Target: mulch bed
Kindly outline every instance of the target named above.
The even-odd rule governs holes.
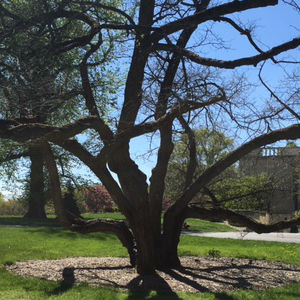
[[[264,289],[281,286],[290,283],[300,281],[300,267],[281,263],[263,261],[247,259],[220,258],[202,257],[181,257],[182,268],[165,271],[158,271],[156,276],[138,276],[135,270],[131,267],[127,258],[98,257],[78,257],[76,258],[70,258],[54,260],[32,260],[19,262],[6,267],[9,271],[22,276],[27,276],[40,278],[48,280],[63,280],[63,275],[66,282],[70,282],[81,283],[86,282],[92,285],[102,285],[111,286],[119,288],[136,289],[141,288],[155,290],[167,290],[175,292],[217,292],[240,289]]]

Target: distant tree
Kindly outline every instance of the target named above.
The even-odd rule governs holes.
[[[179,197],[189,183],[189,172],[192,172],[187,168],[193,168],[194,179],[206,169],[225,156],[226,156],[233,147],[233,141],[222,133],[215,130],[204,129],[195,130],[192,135],[185,133],[181,134],[178,142],[175,142],[173,152],[170,159],[166,176],[166,183],[165,194],[173,199]],[[234,172],[232,168],[226,171],[227,175],[222,174],[223,177],[232,177]],[[191,164],[190,163],[191,152],[192,152],[193,160]]]
[[[0,81],[1,79],[0,99],[1,115],[12,120],[33,124],[37,122],[45,124],[51,123],[57,125],[61,124],[61,120],[70,120],[78,115],[81,110],[79,104],[83,93],[80,78],[82,70],[80,66],[81,59],[80,50],[76,49],[59,55],[49,55],[41,50],[48,44],[43,34],[38,34],[33,30],[19,32],[13,39],[6,39],[2,42],[3,48],[0,54],[1,62]],[[32,140],[22,145],[18,145],[17,151],[4,142],[0,146],[4,150],[0,152],[0,164],[24,157],[28,158],[30,162],[28,204],[28,211],[25,215],[26,218],[37,219],[46,219],[45,207],[46,201],[45,189],[45,163],[43,155],[43,143]],[[101,53],[93,54],[94,66],[89,67],[92,77],[90,84],[95,96],[98,108],[101,113],[105,113],[107,103],[113,104],[118,83],[117,76],[105,68],[113,57],[113,48],[109,46],[111,41],[107,40],[107,48]],[[46,12],[51,8],[42,0],[25,2],[13,1],[6,4],[9,8],[15,9],[22,20],[30,17],[34,12],[41,11]],[[84,25],[77,20],[70,23],[59,20],[58,22],[46,25],[54,28],[48,28],[52,35],[57,28],[59,36],[65,36],[85,33]],[[60,166],[63,170],[61,175],[75,178],[60,161]],[[93,71],[97,68],[101,68],[103,72],[103,77]],[[2,20],[2,29],[9,24],[10,20]],[[65,151],[64,156],[70,155]],[[97,66],[101,60],[101,66]],[[61,149],[56,151],[62,153]],[[102,145],[98,143],[98,147]]]
[[[263,211],[267,210],[268,199],[269,201],[269,195],[276,190],[274,184],[271,180],[266,174],[262,174],[255,176],[244,176],[240,177],[237,172],[237,175],[233,177],[229,178],[225,178],[211,187],[211,190],[217,199],[218,205],[235,210]]]
[[[0,203],[3,203],[5,199],[3,194],[0,192]]]

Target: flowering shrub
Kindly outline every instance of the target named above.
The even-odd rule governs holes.
[[[100,212],[110,212],[114,211],[113,202],[110,195],[104,186],[96,185],[98,186],[89,187],[85,189],[83,193],[84,197],[84,201],[83,205],[86,212],[91,212],[95,213]]]

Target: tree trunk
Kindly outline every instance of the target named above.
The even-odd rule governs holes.
[[[44,178],[43,167],[44,163],[43,159],[43,155],[39,145],[33,145],[29,147],[29,156],[31,161],[30,176],[30,185],[29,206],[28,211],[24,217],[31,219],[46,219],[45,204],[46,203],[44,191]]]
[[[153,274],[156,268],[155,253],[155,247],[153,239],[153,232],[149,218],[145,217],[145,215],[140,214],[135,216],[134,220],[129,221],[134,237],[136,243],[137,255],[136,262],[137,272],[141,275],[146,275]]]
[[[173,214],[173,210],[168,210],[165,214],[164,218],[163,229],[162,251],[160,265],[159,267],[166,268],[176,268],[181,266],[178,254],[178,245],[180,241],[180,235],[184,220],[184,213],[177,215]]]
[[[42,146],[42,150],[44,155],[45,162],[49,175],[50,186],[54,204],[55,212],[59,222],[62,226],[69,227],[71,226],[71,222],[68,219],[66,215],[64,210],[61,192],[60,181],[58,172],[54,156],[52,152],[51,147],[48,143],[44,143]]]

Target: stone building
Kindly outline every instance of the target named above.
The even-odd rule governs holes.
[[[273,188],[270,192],[265,204],[265,212],[257,212],[256,215],[252,215],[254,218],[267,223],[281,219],[288,219],[295,215],[293,214],[300,209],[300,186],[299,182],[300,174],[300,147],[269,147],[267,148],[261,148],[253,151],[241,159],[239,164],[241,173],[244,175],[258,175],[264,173],[270,177],[273,184]]]

